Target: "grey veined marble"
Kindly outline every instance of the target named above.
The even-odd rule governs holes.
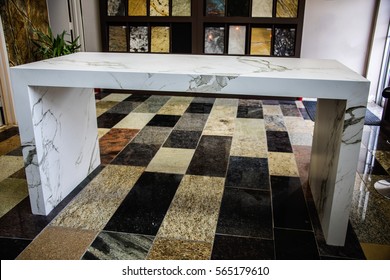
[[[107,15],[110,16],[125,16],[125,1],[123,0],[107,0]]]
[[[295,38],[296,30],[293,28],[275,28],[275,36],[274,51],[274,55],[277,56],[294,56],[295,54]]]
[[[224,27],[206,27],[205,30],[205,40],[204,53],[209,54],[223,54],[224,52],[225,45],[224,41],[225,33]]]
[[[148,27],[146,26],[131,26],[130,29],[130,52],[148,52],[149,47],[148,34]]]

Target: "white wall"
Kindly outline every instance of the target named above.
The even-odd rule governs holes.
[[[65,30],[69,35],[70,33],[69,18],[68,5],[68,1],[66,0],[60,0],[62,1],[54,0],[46,0],[47,4],[48,14],[50,27],[51,27],[53,35],[56,36],[56,34],[60,34]],[[71,39],[70,36],[67,36],[66,39],[69,40]]]
[[[365,65],[367,52],[370,39],[372,20],[374,14],[375,0],[306,0],[301,56],[303,58],[313,58],[336,59],[360,74],[365,73]]]
[[[102,51],[101,40],[100,20],[99,7],[99,1],[95,0],[81,0],[83,18],[84,32],[85,50],[91,52],[98,52]]]

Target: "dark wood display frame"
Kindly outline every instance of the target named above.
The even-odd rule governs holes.
[[[204,1],[196,0],[191,0],[191,16],[125,16],[107,16],[107,0],[100,0],[100,18],[101,28],[102,48],[104,52],[108,52],[109,48],[108,29],[110,25],[120,25],[129,27],[129,25],[159,25],[170,26],[175,23],[186,23],[191,24],[192,34],[192,54],[203,54],[204,48],[204,28],[209,24],[213,25],[217,24],[228,29],[229,25],[247,25],[246,55],[249,55],[249,50],[250,46],[249,42],[251,27],[268,27],[274,29],[275,27],[292,28],[296,28],[295,41],[295,50],[294,55],[288,57],[300,57],[305,5],[305,0],[298,0],[298,12],[296,18],[286,18],[276,17],[276,7],[277,0],[273,0],[273,17],[268,18],[248,17],[211,16],[205,16]],[[129,51],[129,28],[127,28],[127,48]],[[274,37],[273,35],[271,45],[271,56],[273,56]],[[126,13],[128,9],[128,1],[125,1]],[[225,36],[225,46],[227,46],[227,40],[228,36]],[[147,0],[147,7],[149,7],[149,0]],[[172,11],[172,6],[169,10]],[[228,55],[226,52],[224,55]]]

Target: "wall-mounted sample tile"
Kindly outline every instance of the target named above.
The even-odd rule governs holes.
[[[126,52],[127,50],[126,28],[125,26],[124,26],[109,26],[109,51],[116,52]]]
[[[107,15],[110,16],[125,16],[125,0],[108,0],[107,3]]]
[[[128,0],[128,15],[131,16],[147,16],[147,1],[145,0]]]
[[[169,16],[169,0],[150,0],[150,16]]]
[[[191,16],[191,0],[172,0],[172,16]]]
[[[270,55],[271,53],[271,47],[272,29],[270,28],[252,28],[251,33],[251,34],[250,55]]]
[[[277,56],[293,56],[295,53],[295,36],[296,30],[293,28],[275,28],[275,36],[274,51],[274,55]]]
[[[273,0],[253,0],[252,3],[252,17],[272,17],[273,4]]]
[[[233,25],[229,27],[229,32],[228,53],[230,54],[245,54],[245,50],[246,32],[246,26],[243,26]]]
[[[248,17],[249,15],[250,0],[229,0],[227,6],[227,15],[229,16],[233,16]]]
[[[146,26],[131,26],[130,29],[130,52],[148,52],[149,47],[148,34],[148,27]]]
[[[170,27],[164,26],[153,26],[151,29],[151,52],[164,53],[169,53],[170,49]]]
[[[225,0],[206,0],[205,16],[224,16],[225,14]]]
[[[192,37],[191,24],[183,23],[175,23],[173,24],[172,25],[172,53],[192,53]]]
[[[224,53],[225,45],[225,32],[224,27],[206,27],[205,30],[205,40],[204,53],[211,54],[222,54]]]
[[[298,0],[277,0],[277,4],[276,15],[277,17],[290,18],[295,18],[297,17],[298,7]]]

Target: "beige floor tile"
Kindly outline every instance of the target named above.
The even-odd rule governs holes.
[[[308,133],[289,133],[289,136],[291,144],[292,145],[310,146],[312,145],[312,141],[313,139],[312,134]]]
[[[188,167],[195,151],[196,150],[187,149],[163,148],[160,149],[149,164],[146,169],[146,171],[153,172],[158,172],[176,174],[185,174]]]
[[[101,103],[102,101],[104,102],[111,101],[116,102],[120,102],[124,100],[130,96],[131,96],[131,94],[119,93],[112,93],[110,94],[102,99],[101,98]]]
[[[264,118],[264,122],[266,131],[287,131],[287,129],[284,122],[284,117],[280,115],[265,115]]]
[[[211,111],[207,122],[203,131],[204,136],[205,135],[228,136],[233,136],[234,132],[236,116],[237,112],[237,106],[219,105],[214,105]]]
[[[110,131],[110,129],[102,128],[98,128],[98,137],[99,139],[104,136],[104,135]]]
[[[103,114],[113,107],[119,103],[120,102],[110,101],[100,101],[96,102],[96,113],[97,117],[101,116]]]
[[[310,126],[305,120],[300,117],[284,117],[284,122],[287,128],[287,131],[290,133],[303,133],[312,134],[313,126]]]
[[[146,124],[156,115],[153,113],[134,113],[132,112],[123,119],[117,124],[113,127],[116,128],[139,129],[145,128]]]
[[[284,153],[270,152],[268,153],[268,157],[269,169],[270,175],[279,176],[286,176],[299,177],[297,166],[294,155],[293,153]]]
[[[0,176],[0,181],[1,181],[10,176],[14,173],[18,171],[22,168],[24,167],[23,157],[19,156],[1,156],[0,159],[0,171],[1,169]]]
[[[367,259],[370,260],[390,260],[390,245],[383,245],[368,243],[361,243],[361,246]]]
[[[1,217],[14,207],[25,198],[28,196],[28,190],[27,181],[23,179],[8,178],[0,182],[0,217]]]
[[[228,106],[237,107],[239,102],[239,100],[238,99],[222,98],[219,99],[217,98],[214,103],[214,106]]]
[[[144,167],[108,165],[80,192],[52,222],[51,225],[91,230],[102,230],[136,182],[144,170]]]
[[[4,155],[20,147],[21,145],[20,139],[19,135],[15,135],[1,142],[0,143],[0,156],[3,155]]]
[[[280,105],[263,105],[263,111],[264,115],[283,115]]]
[[[224,187],[224,178],[186,175],[181,182],[169,209],[159,230],[157,237],[162,237],[176,239],[182,239],[192,241],[198,241],[211,242],[214,238],[216,228],[218,219],[219,210],[222,198]]]
[[[17,258],[19,260],[79,260],[98,233],[97,231],[75,230],[75,229],[47,226],[32,242]]]
[[[172,97],[158,112],[158,114],[167,115],[183,115],[184,113],[187,109],[193,99],[193,97]]]

